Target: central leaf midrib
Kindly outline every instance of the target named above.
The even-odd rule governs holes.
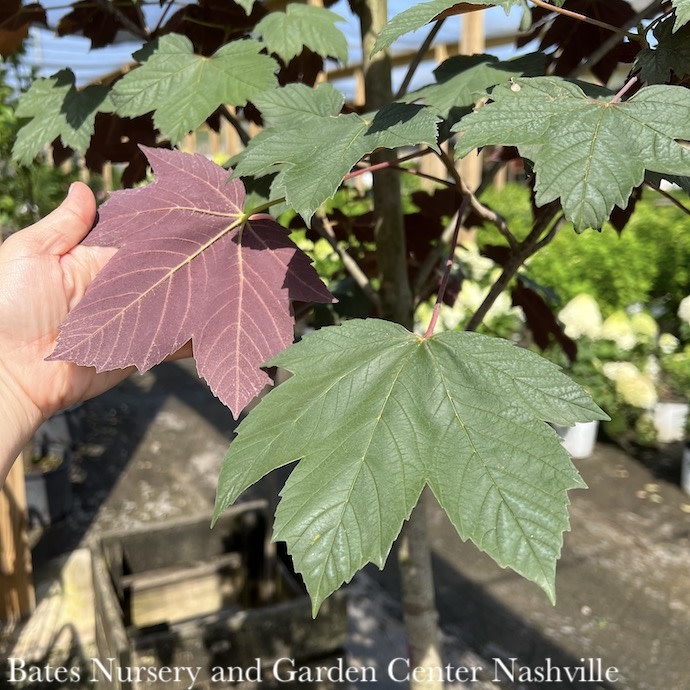
[[[416,352],[416,347],[411,347],[409,352],[402,355],[387,392],[382,402],[379,413],[375,422],[372,426],[364,449],[360,457],[357,462],[358,466],[356,471],[350,484],[346,499],[342,501],[342,507],[335,527],[331,532],[330,538],[327,542],[326,548],[330,558],[333,551],[333,544],[339,528],[343,523],[343,517],[348,506],[357,480],[366,462],[366,457],[374,437],[385,412],[386,407],[392,395],[394,389],[408,360]],[[326,573],[326,568],[322,569],[317,582],[317,588],[316,592],[320,594]],[[380,517],[380,522],[383,522]],[[339,380],[342,381],[344,377]]]

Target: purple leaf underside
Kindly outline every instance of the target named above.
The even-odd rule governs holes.
[[[56,348],[48,359],[67,360],[102,371],[134,366],[143,373],[191,341],[198,370],[216,396],[236,415],[271,381],[260,365],[292,343],[294,326],[291,301],[328,302],[334,301],[305,255],[290,241],[285,230],[269,216],[257,216],[241,223],[245,193],[240,180],[227,182],[230,172],[197,154],[142,147],[155,173],[155,182],[145,187],[115,192],[99,211],[99,219],[84,244],[120,248],[91,284],[85,295],[62,324]]]

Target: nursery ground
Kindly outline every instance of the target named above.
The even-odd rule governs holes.
[[[477,668],[477,683],[448,683],[448,687],[557,688],[625,688],[631,690],[690,690],[689,645],[690,635],[690,498],[678,489],[680,447],[635,458],[613,444],[598,444],[592,457],[576,462],[589,488],[571,493],[571,521],[557,575],[557,604],[553,607],[540,589],[507,570],[499,568],[472,545],[461,541],[431,497],[426,496],[446,663]],[[45,616],[73,625],[72,634],[86,657],[93,653],[93,612],[88,590],[88,547],[104,532],[177,517],[207,513],[212,507],[218,470],[235,424],[227,411],[197,378],[190,362],[163,365],[143,376],[135,375],[110,392],[81,407],[82,435],[73,472],[76,503],[70,517],[41,534],[34,547],[34,566],[40,603],[37,612],[20,631],[0,641],[0,656],[32,653],[31,645],[50,644]],[[382,670],[376,688],[405,687],[384,671],[393,659],[406,656],[394,557],[383,571],[369,568],[351,584],[349,664],[378,665]],[[565,680],[565,668],[583,667],[587,682]],[[274,495],[281,481],[275,476],[255,491]],[[593,680],[598,669],[609,670],[610,683]],[[551,683],[538,680],[551,665]],[[500,670],[515,669],[514,683]],[[71,591],[70,605],[63,603]]]

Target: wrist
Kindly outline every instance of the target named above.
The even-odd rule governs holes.
[[[23,391],[6,371],[0,361],[0,486],[4,481],[5,477],[12,464],[43,420],[41,412],[27,397]]]

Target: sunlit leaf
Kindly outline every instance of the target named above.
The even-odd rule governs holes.
[[[395,16],[380,33],[375,43],[372,54],[379,52],[389,46],[396,40],[405,34],[419,29],[442,15],[460,14],[470,11],[483,9],[493,6],[503,7],[507,15],[513,6],[526,6],[525,0],[495,0],[491,2],[484,0],[468,0],[464,2],[457,2],[453,0],[432,0],[431,2],[417,3],[408,9]]]
[[[685,24],[690,21],[690,0],[672,0],[672,3],[675,10],[676,20],[675,18],[674,30],[678,29]]]
[[[646,170],[666,174],[686,176],[690,173],[690,152],[683,142],[690,139],[690,90],[675,86],[652,86],[642,89],[627,101],[612,103],[613,95],[599,98],[588,96],[577,84],[556,78],[517,78],[512,84],[497,86],[492,93],[492,101],[465,117],[452,128],[459,133],[456,149],[459,158],[474,148],[489,145],[517,146],[520,154],[533,162],[536,175],[536,203],[541,206],[560,198],[566,218],[572,221],[578,230],[601,227],[616,206],[624,208],[633,189],[641,184]]]
[[[417,105],[394,103],[370,115],[340,114],[344,97],[330,85],[323,83],[314,90],[300,84],[262,93],[254,100],[271,126],[251,141],[235,169],[235,176],[277,174],[272,189],[276,197],[285,196],[288,204],[308,221],[322,203],[333,195],[343,178],[362,157],[378,148],[395,148],[423,143],[436,147],[437,117],[430,109]]]
[[[221,105],[241,106],[262,91],[277,86],[275,72],[278,66],[273,59],[261,53],[263,45],[250,39],[234,41],[223,46],[210,57],[195,54],[189,39],[182,35],[171,34],[160,37],[153,51],[150,46],[134,56],[144,61],[142,65],[124,76],[113,88],[112,99],[118,115],[132,117],[154,111],[154,122],[161,132],[174,143],[203,122]]]
[[[334,57],[344,63],[347,62],[348,52],[347,40],[342,31],[337,28],[336,23],[344,21],[342,17],[322,7],[297,4],[288,4],[285,12],[271,12],[255,26],[255,34],[261,37],[271,52],[275,53],[286,62],[301,53],[304,47],[325,58]]]
[[[470,539],[502,565],[508,566],[540,585],[553,599],[555,566],[562,544],[562,532],[568,528],[568,490],[584,485],[548,421],[567,426],[585,420],[607,418],[588,396],[551,363],[508,342],[471,333],[447,332],[425,340],[395,324],[368,318],[314,332],[267,363],[287,368],[294,375],[262,400],[243,421],[225,459],[217,494],[216,516],[229,506],[244,490],[273,469],[300,459],[283,489],[275,523],[275,538],[285,541],[311,595],[314,608],[369,561],[382,567],[404,520],[408,518],[425,484],[429,485],[463,539]]]

